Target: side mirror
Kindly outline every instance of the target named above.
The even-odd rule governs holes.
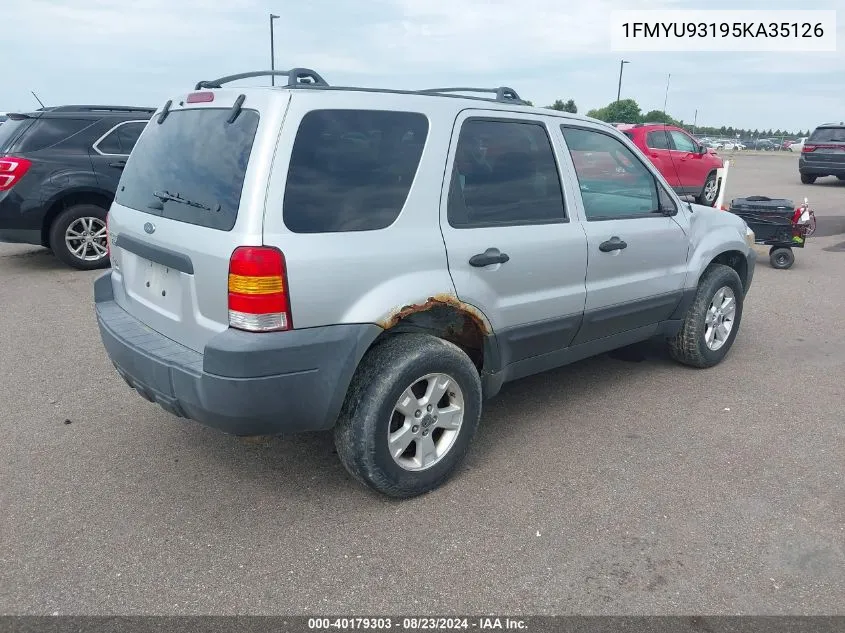
[[[698,148],[698,153],[703,155],[707,153],[707,148],[703,145],[699,145]]]

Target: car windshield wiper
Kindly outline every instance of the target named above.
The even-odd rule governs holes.
[[[192,200],[182,197],[178,192],[174,194],[168,191],[167,190],[153,192],[153,196],[159,199],[162,203],[167,202],[177,202],[189,206],[209,211],[219,211],[220,207],[219,203],[213,208]]]

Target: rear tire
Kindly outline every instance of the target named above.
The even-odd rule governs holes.
[[[705,182],[701,192],[696,199],[697,204],[713,207],[719,195],[719,188],[716,174],[710,174]]]
[[[802,184],[813,184],[816,180],[817,177],[813,175],[805,174],[800,174]]]
[[[81,204],[70,207],[59,214],[52,223],[49,236],[49,247],[59,259],[69,266],[79,270],[93,270],[108,267],[109,259],[106,248],[106,234],[105,230],[107,210],[93,204]]]
[[[435,489],[449,479],[465,455],[479,423],[482,399],[481,385],[478,371],[468,356],[454,344],[436,337],[422,334],[398,334],[386,339],[368,352],[357,369],[335,428],[335,443],[338,455],[345,468],[359,481],[374,490],[391,497],[410,498]],[[442,391],[444,395],[426,400],[426,389]]]
[[[795,260],[794,254],[791,248],[783,247],[773,247],[770,251],[770,263],[773,268],[785,270],[791,268]]]
[[[744,300],[744,293],[740,277],[734,269],[720,264],[711,264],[702,276],[694,300],[687,313],[680,331],[668,341],[670,354],[678,362],[696,368],[708,368],[720,364],[731,348],[740,326]]]

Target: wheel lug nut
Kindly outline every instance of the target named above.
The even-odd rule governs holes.
[[[420,410],[417,410],[414,415],[418,418],[421,417],[422,413]]]
[[[423,430],[422,434],[423,436],[427,436],[429,432],[427,429],[425,430]]]
[[[415,433],[417,433],[419,430],[419,425],[414,425],[412,428],[412,432]]]

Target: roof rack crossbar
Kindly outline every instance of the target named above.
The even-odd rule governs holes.
[[[466,92],[485,93],[495,94],[495,100],[499,102],[528,104],[521,99],[514,89],[502,86],[504,87],[492,88],[452,87],[448,88],[439,88],[420,90],[416,92],[423,94],[454,93]]]
[[[323,86],[327,88],[328,84],[316,71],[306,68],[293,68],[289,70],[279,70],[257,71],[248,72],[231,75],[212,80],[206,80],[198,82],[195,86],[194,90],[221,88],[223,84],[230,83],[237,80],[248,78],[270,76],[283,76],[288,78],[287,86],[291,87],[303,85],[312,86]]]

